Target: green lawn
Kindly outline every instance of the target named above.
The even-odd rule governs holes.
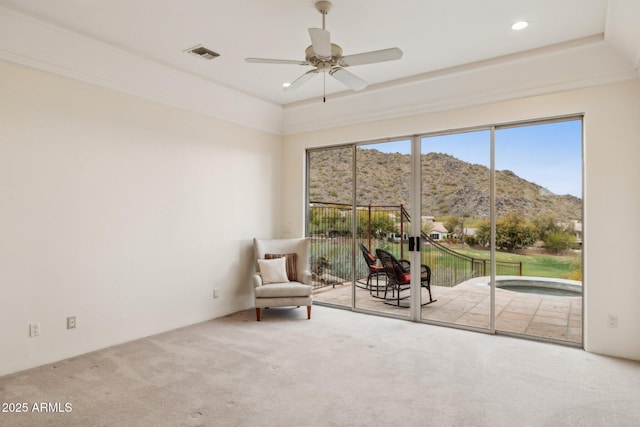
[[[560,256],[550,255],[523,255],[501,252],[496,252],[497,260],[505,262],[522,263],[523,268],[522,275],[529,276],[582,280],[581,267],[581,257],[577,255]],[[330,270],[332,275],[344,278],[351,277],[352,259],[351,253],[352,247],[348,239],[338,239],[334,240],[317,240],[312,243],[311,257],[312,271],[316,262],[323,257],[330,261]],[[463,255],[477,259],[486,259],[488,264],[490,251],[451,246],[450,249]],[[389,251],[400,259],[400,245],[380,240],[379,246]],[[366,277],[368,270],[358,249],[356,253],[358,273],[357,277]],[[444,257],[440,260],[431,260],[444,266],[451,259]],[[408,252],[405,248],[404,258],[408,257]]]
[[[523,255],[501,252],[496,252],[496,257],[497,261],[513,262],[522,262],[523,266],[523,275],[530,276],[560,278],[576,280],[581,280],[581,257],[577,255]],[[489,251],[463,248],[450,248],[455,251],[468,256],[476,258],[489,258]]]

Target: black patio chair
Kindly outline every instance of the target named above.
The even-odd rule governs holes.
[[[377,260],[375,257],[367,248],[363,243],[359,243],[360,248],[364,259],[368,267],[368,274],[366,283],[363,287],[361,282],[357,282],[356,286],[369,290],[372,293],[372,296],[379,296],[380,285],[379,282],[380,275],[385,275],[384,269],[380,264],[379,266]],[[371,279],[376,278],[376,285],[374,286]],[[386,276],[385,279],[385,283],[382,287],[386,286]],[[376,295],[373,295],[374,290],[376,291]]]
[[[388,251],[381,249],[376,249],[376,255],[381,262],[387,277],[387,282],[384,295],[385,303],[400,306],[400,301],[409,298],[410,284],[411,279],[410,270],[410,263],[405,260],[398,260]],[[430,286],[431,270],[427,265],[421,264],[421,277],[420,282],[421,288],[427,289],[429,296],[429,301],[420,304],[423,306],[437,301],[432,298]],[[388,291],[393,292],[390,299],[387,295]]]

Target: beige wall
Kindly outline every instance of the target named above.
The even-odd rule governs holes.
[[[586,347],[589,351],[640,360],[640,285],[635,269],[640,253],[634,236],[639,236],[640,197],[635,189],[640,173],[636,163],[640,153],[640,82],[636,81],[500,103],[282,137],[272,135],[0,61],[0,363],[1,375],[245,309],[253,305],[248,276],[252,268],[251,237],[302,236],[304,221],[304,148],[496,123],[585,112],[586,133],[585,227]],[[41,336],[28,338],[28,323],[41,322]],[[619,328],[606,328],[608,313],[619,315]],[[66,331],[66,316],[77,316],[78,328]],[[220,299],[211,298],[214,287],[220,288]]]
[[[304,226],[304,148],[437,131],[579,113],[585,113],[585,214],[584,227],[585,267],[584,272],[585,294],[585,348],[592,352],[640,360],[640,278],[636,268],[640,258],[640,193],[636,190],[640,179],[640,80],[628,82],[454,110],[286,136],[283,147],[283,209],[284,221],[291,235],[302,234]],[[619,318],[619,326],[616,330],[607,327],[607,314],[616,314]]]
[[[252,306],[249,275],[252,267],[251,238],[280,235],[281,137],[261,132],[11,64],[0,63],[0,375],[27,368],[231,313]],[[28,338],[28,323],[41,322],[41,336]],[[66,316],[77,316],[77,329],[66,331]],[[220,288],[220,298],[212,299],[213,288]]]

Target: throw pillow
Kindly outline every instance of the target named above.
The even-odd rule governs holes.
[[[264,284],[289,282],[286,271],[285,262],[286,259],[284,258],[268,259],[261,259],[257,260],[262,278]]]
[[[272,259],[285,257],[286,261],[286,270],[289,281],[298,281],[297,272],[297,253],[291,253],[289,254],[265,254],[265,259]]]

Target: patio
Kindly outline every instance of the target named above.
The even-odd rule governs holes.
[[[500,331],[553,339],[582,344],[582,297],[576,297],[530,294],[496,288],[496,330]],[[488,329],[490,325],[490,290],[486,276],[469,280],[453,287],[432,286],[432,294],[436,302],[422,307],[422,319]],[[350,307],[352,291],[351,282],[345,282],[334,287],[325,287],[314,290],[314,301]],[[409,309],[386,304],[380,299],[371,296],[368,290],[356,287],[356,308],[405,316],[409,315]],[[427,300],[426,291],[423,291],[423,302]]]

